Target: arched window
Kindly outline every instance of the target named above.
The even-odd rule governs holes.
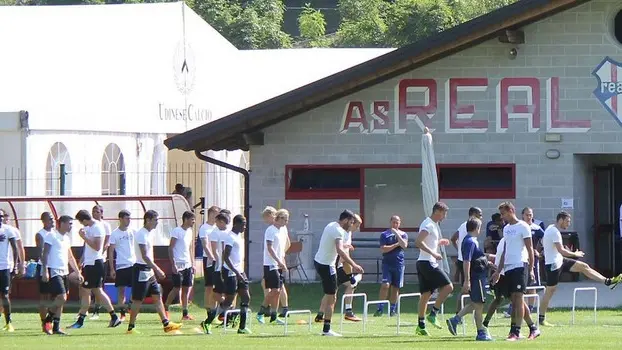
[[[111,143],[106,148],[103,155],[101,172],[102,178],[102,195],[124,195],[126,186],[125,181],[125,170],[124,157],[118,145]]]
[[[71,194],[71,158],[65,144],[58,142],[53,144],[49,151],[46,164],[46,196],[65,195]]]

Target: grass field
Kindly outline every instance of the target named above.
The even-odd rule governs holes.
[[[469,349],[478,348],[586,349],[607,348],[619,345],[622,331],[622,312],[614,310],[599,310],[597,326],[592,324],[592,313],[588,311],[578,311],[576,317],[577,325],[570,326],[571,313],[563,310],[550,312],[547,318],[558,327],[541,329],[543,335],[533,342],[524,340],[517,343],[508,343],[504,341],[509,329],[509,321],[500,315],[491,322],[489,330],[495,341],[487,343],[476,342],[472,319],[467,320],[467,336],[452,337],[446,329],[430,329],[432,335],[428,338],[414,336],[414,326],[402,326],[402,335],[396,336],[396,317],[369,318],[367,332],[363,333],[361,323],[344,322],[343,338],[320,337],[321,324],[312,324],[312,333],[307,333],[308,325],[295,325],[297,319],[306,319],[307,316],[290,316],[290,334],[283,336],[284,326],[257,324],[253,313],[251,327],[253,335],[223,334],[222,328],[214,328],[212,335],[197,334],[194,330],[205,316],[205,311],[196,305],[202,305],[202,281],[197,281],[196,297],[191,312],[197,320],[184,323],[183,335],[172,336],[164,334],[157,315],[147,310],[138,317],[137,328],[143,333],[139,335],[125,335],[126,324],[114,329],[106,329],[108,318],[104,313],[98,321],[86,320],[84,328],[77,330],[68,330],[70,337],[47,336],[40,332],[40,324],[33,304],[15,303],[13,314],[15,333],[0,332],[0,348],[5,349],[69,348],[164,349],[196,348],[203,347],[235,349],[248,348],[253,349],[268,348],[313,349],[328,346],[336,346],[347,349],[360,349],[388,347]],[[321,288],[318,284],[290,286],[290,309],[310,309],[315,316],[321,295]],[[402,322],[416,323],[416,307],[414,299],[404,299],[402,309]],[[258,284],[253,284],[251,308],[257,311],[263,293]],[[367,293],[370,300],[377,299],[378,286],[374,284],[362,284],[357,291]],[[68,306],[61,322],[64,328],[73,323],[77,305]],[[360,300],[354,300],[355,312],[361,317],[363,305]],[[446,315],[453,313],[455,302],[451,300],[446,303]],[[181,315],[180,309],[171,309],[171,318],[177,322]],[[403,293],[416,291],[416,285],[408,285],[403,289]],[[339,317],[334,316],[333,329],[339,332]],[[522,333],[528,332],[525,326]]]

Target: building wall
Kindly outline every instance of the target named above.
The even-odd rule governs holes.
[[[536,217],[550,224],[560,209],[562,198],[574,198],[574,223],[570,230],[577,230],[589,262],[593,251],[590,230],[593,207],[589,156],[581,159],[574,154],[609,154],[622,153],[622,135],[619,122],[602,105],[593,93],[599,82],[591,73],[607,56],[622,62],[622,47],[610,36],[609,13],[616,13],[619,5],[616,1],[598,0],[525,27],[526,44],[520,45],[515,59],[509,59],[508,53],[512,46],[493,40],[305,113],[265,130],[265,146],[252,147],[251,178],[251,276],[260,277],[262,236],[265,226],[259,219],[262,207],[280,202],[291,211],[290,232],[302,229],[304,214],[309,214],[314,238],[314,252],[324,226],[337,218],[339,212],[347,208],[359,212],[359,200],[285,200],[285,166],[289,164],[408,164],[421,162],[421,126],[416,120],[408,120],[404,133],[395,133],[393,127],[387,134],[362,132],[352,124],[344,131],[344,115],[349,102],[360,101],[364,107],[368,123],[372,123],[370,106],[373,101],[388,101],[390,123],[398,119],[397,99],[400,81],[404,79],[434,79],[437,86],[437,109],[428,110],[424,122],[432,128],[437,163],[516,163],[516,198],[512,198],[518,208],[529,206],[534,208]],[[540,125],[527,123],[528,118],[510,119],[506,129],[502,128],[497,105],[501,98],[499,85],[502,79],[515,77],[536,78],[538,82]],[[474,120],[488,120],[486,130],[468,131],[450,129],[448,112],[450,103],[446,96],[449,78],[488,78],[486,87],[459,91],[458,104],[475,106]],[[448,217],[441,225],[445,238],[452,234],[466,217],[468,208],[473,205],[481,206],[487,219],[495,210],[500,198],[481,200],[446,200],[451,209]],[[510,90],[508,107],[529,104],[523,87],[523,92]],[[554,112],[559,112],[560,120],[573,121],[586,120],[584,128],[563,128],[549,119],[555,119]],[[424,93],[408,93],[407,105],[425,105]],[[559,77],[559,105],[550,112],[555,93],[548,88],[556,82]],[[562,135],[562,142],[545,142],[546,132]],[[560,150],[559,159],[549,159],[544,154],[550,149]],[[528,114],[539,109],[527,106],[522,113]],[[365,233],[360,236],[377,237],[378,232]],[[415,258],[419,254],[411,250],[407,253]]]

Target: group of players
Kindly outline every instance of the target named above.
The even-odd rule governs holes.
[[[37,248],[40,253],[36,274],[41,295],[40,314],[43,333],[66,335],[60,327],[60,319],[67,296],[69,280],[79,283],[81,306],[76,322],[69,328],[82,328],[93,296],[110,314],[109,327],[118,327],[129,310],[128,334],[136,334],[136,319],[145,297],[152,298],[166,333],[177,333],[183,324],[169,321],[168,307],[179,297],[182,305],[182,321],[195,319],[188,313],[188,300],[194,279],[194,235],[195,215],[188,211],[183,213],[181,225],[170,232],[169,253],[173,288],[164,302],[159,281],[167,276],[154,261],[153,240],[158,221],[158,213],[149,209],[144,215],[142,228],[135,232],[130,227],[130,212],[124,209],[118,213],[119,225],[114,231],[102,220],[103,208],[95,205],[91,213],[80,209],[75,218],[83,226],[78,232],[86,245],[79,263],[72,254],[70,238],[74,218],[63,214],[56,225],[50,212],[40,215],[43,227],[36,235]],[[540,336],[524,298],[526,287],[535,283],[539,261],[544,260],[546,275],[546,290],[540,306],[539,325],[549,326],[545,314],[562,272],[579,272],[612,288],[622,282],[622,274],[608,279],[578,260],[584,252],[572,252],[563,246],[560,232],[570,227],[571,217],[567,212],[559,212],[555,222],[544,231],[534,223],[531,209],[525,208],[519,221],[512,203],[504,202],[499,205],[501,238],[494,255],[480,248],[477,238],[482,227],[482,210],[476,207],[470,208],[467,219],[452,238],[459,252],[457,266],[462,275],[462,294],[468,294],[471,302],[446,321],[449,331],[454,335],[464,316],[474,312],[477,329],[476,340],[492,340],[486,327],[504,297],[511,302],[511,323],[508,341],[519,340],[523,319],[529,327],[529,340]],[[201,322],[202,331],[209,335],[216,316],[220,321],[240,298],[240,312],[232,315],[240,334],[251,334],[246,324],[250,297],[248,281],[243,269],[244,243],[240,234],[246,230],[246,219],[240,214],[231,219],[230,211],[213,206],[207,210],[207,220],[198,231],[202,248],[207,318]],[[324,293],[315,322],[323,322],[322,336],[342,336],[330,329],[338,286],[345,286],[347,294],[353,293],[364,271],[351,257],[352,235],[362,225],[362,217],[346,209],[336,221],[328,224],[323,231],[314,262]],[[420,294],[416,335],[429,336],[425,321],[437,328],[443,328],[436,318],[442,305],[454,289],[449,276],[438,264],[443,258],[438,247],[450,245],[450,240],[442,238],[439,223],[446,218],[449,208],[439,201],[432,209],[432,214],[423,221],[414,243],[420,252],[416,265]],[[291,245],[287,228],[289,214],[287,210],[266,207],[261,215],[268,226],[264,234],[263,275],[264,299],[256,316],[258,321],[282,324],[288,310],[288,297],[283,274],[287,270],[286,253]],[[381,234],[380,246],[383,256],[380,299],[390,301],[390,314],[394,315],[399,291],[404,282],[404,253],[408,246],[408,235],[400,229],[401,219],[392,215],[389,229]],[[6,324],[4,330],[13,332],[9,294],[12,274],[19,276],[25,274],[25,255],[19,231],[8,223],[8,213],[0,210],[0,295]],[[118,315],[103,287],[107,268],[118,289]],[[488,280],[496,296],[484,319],[483,314]],[[345,319],[352,321],[361,321],[352,310],[352,301],[350,297],[345,302]],[[131,300],[125,300],[125,287],[132,287]],[[428,303],[436,291],[437,296],[428,314]],[[381,316],[384,310],[381,305],[374,315]]]

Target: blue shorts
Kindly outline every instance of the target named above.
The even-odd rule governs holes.
[[[471,280],[470,291],[469,295],[472,302],[477,303],[486,303],[486,292],[485,287],[487,283],[487,279],[485,275],[480,276],[471,276]]]
[[[394,287],[401,288],[403,287],[404,277],[404,266],[392,266],[383,262],[382,267],[382,284],[389,284]]]

